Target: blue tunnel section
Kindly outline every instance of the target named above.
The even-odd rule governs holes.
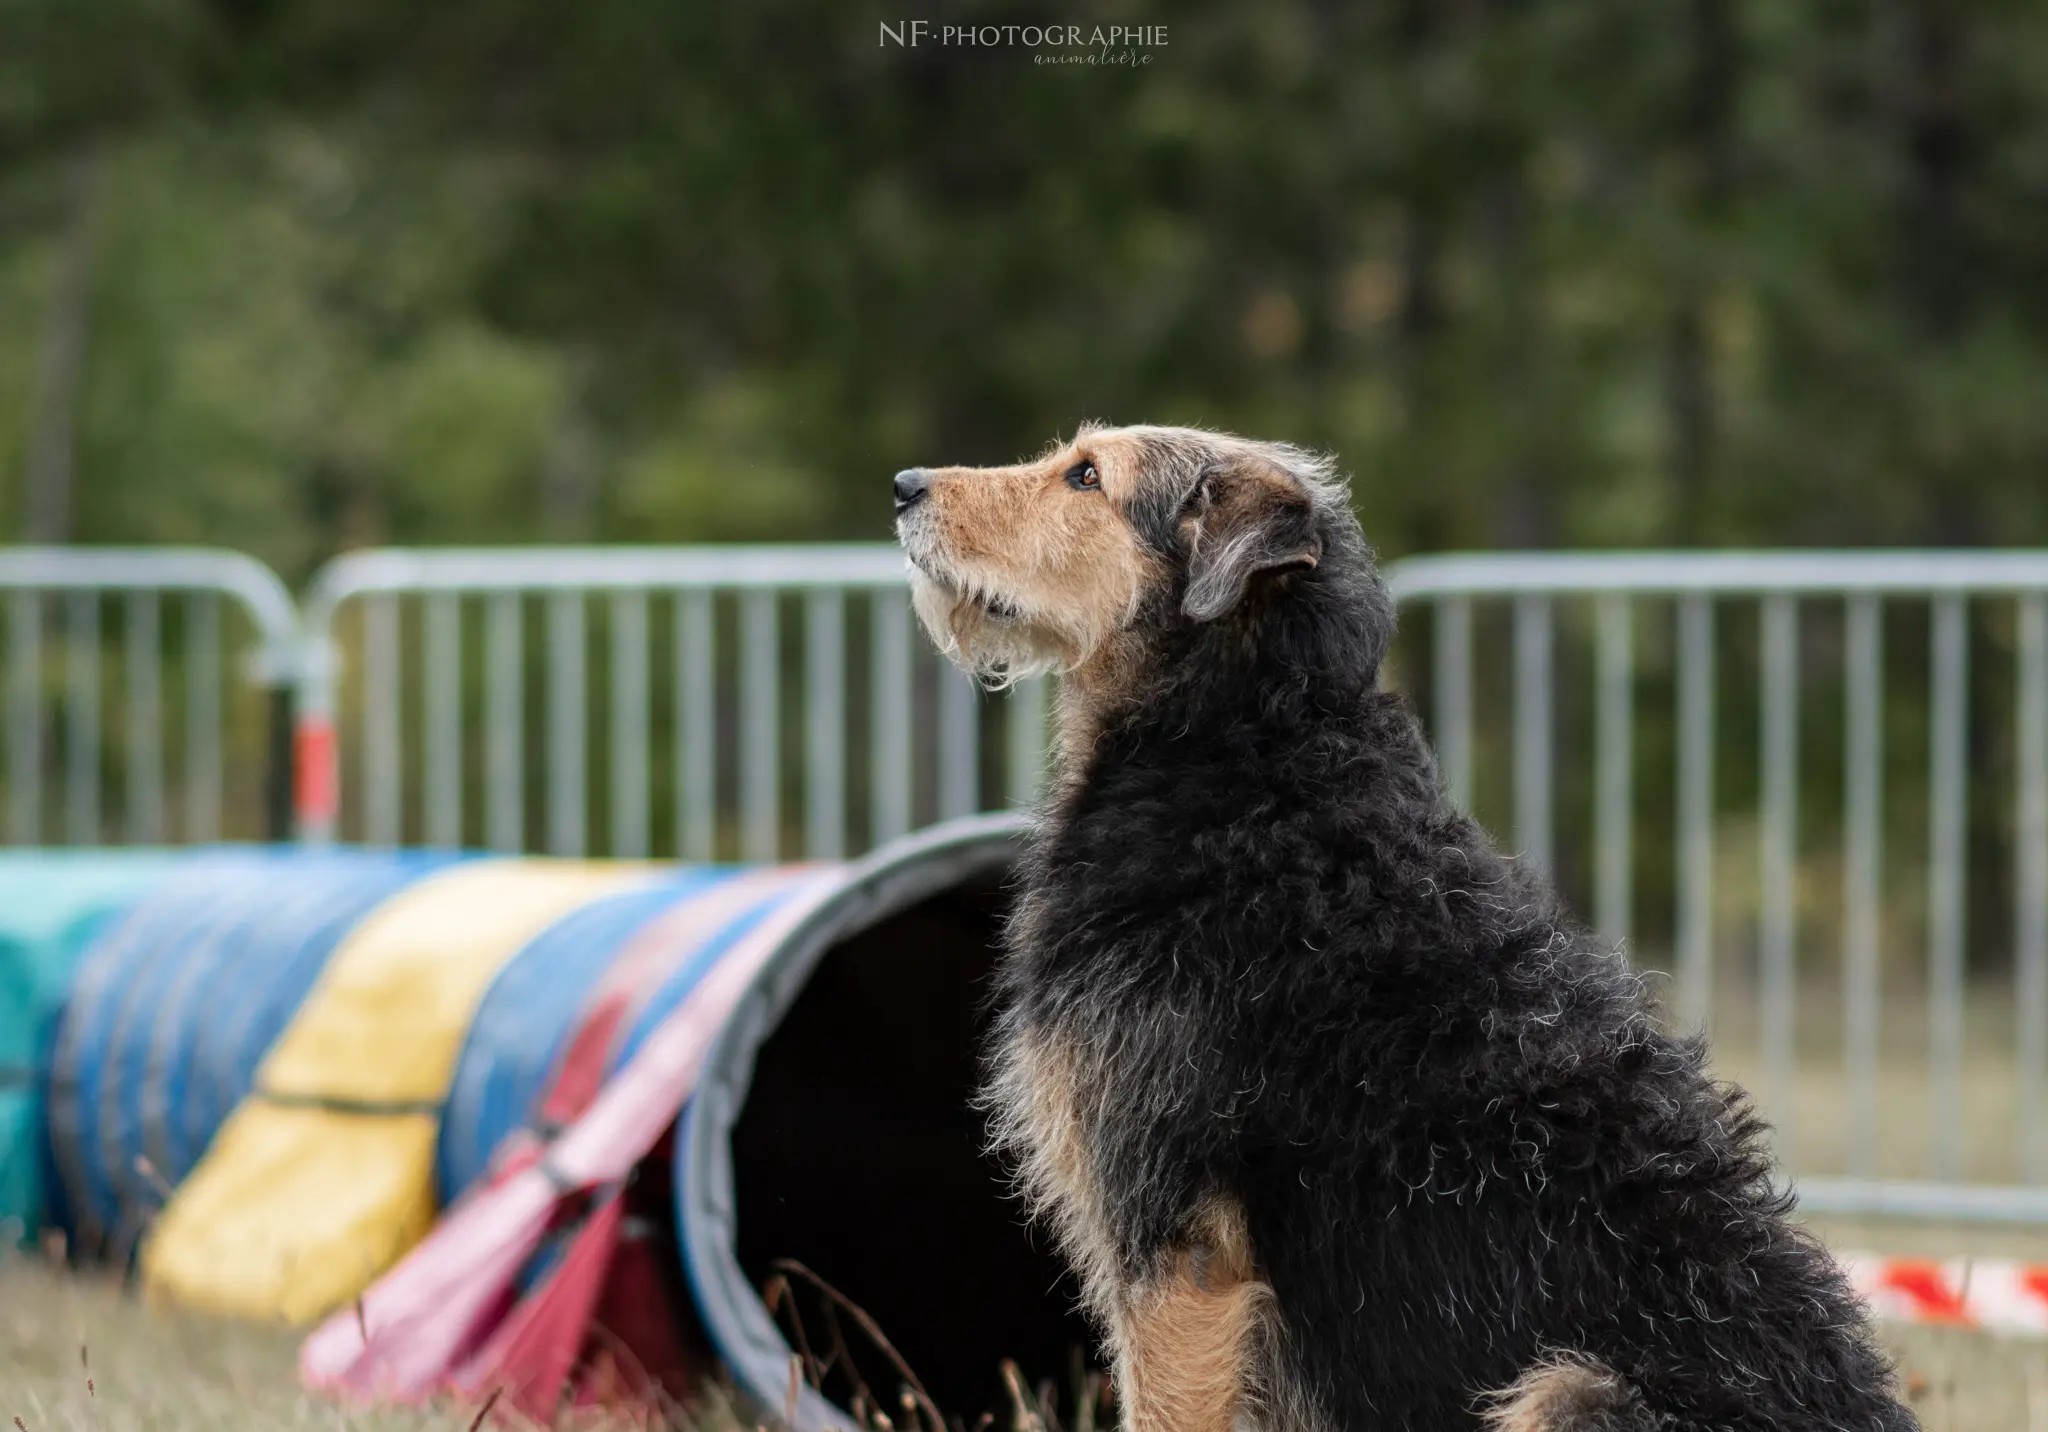
[[[780,889],[746,905],[661,981],[638,1011],[614,1049],[607,1070],[614,1073],[637,1055],[653,1031],[667,1018],[737,944],[765,920],[791,893]]]
[[[630,940],[659,913],[730,878],[734,869],[700,866],[657,884],[605,897],[564,916],[524,946],[496,976],[475,1015],[456,1066],[443,1117],[437,1151],[436,1176],[442,1201],[450,1201],[488,1171],[492,1154],[509,1133],[531,1122],[549,1077],[583,1016],[587,999]]]

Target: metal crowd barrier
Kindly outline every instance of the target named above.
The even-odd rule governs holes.
[[[997,700],[934,657],[913,634],[900,553],[887,544],[746,547],[383,550],[342,557],[318,574],[306,604],[307,653],[297,710],[301,833],[316,841],[344,834],[375,844],[416,843],[641,856],[656,850],[689,859],[835,858],[930,821],[1026,800],[1036,787],[1045,739],[1043,682],[1026,682]],[[785,701],[784,634],[801,633],[799,701]],[[984,747],[1000,728],[1003,760],[985,763]],[[540,791],[530,790],[528,754],[538,756]],[[792,786],[800,791],[801,818],[787,809]],[[593,766],[601,752],[605,778],[593,792]],[[593,733],[591,706],[602,703],[605,718]],[[592,625],[604,630],[593,660]]]
[[[2048,1185],[2048,552],[1480,554],[1415,558],[1388,569],[1405,621],[1391,677],[1415,689],[1450,788],[1646,967],[1668,973],[1678,1019],[1712,1025],[1718,1057],[1757,1091],[1791,1166],[1864,1181],[1809,1187],[1847,1207],[1878,1207],[1873,1177]],[[308,840],[756,860],[841,857],[935,819],[1026,800],[1039,779],[1047,727],[1043,684],[988,697],[941,663],[913,630],[897,550],[883,546],[388,550],[341,557],[313,581],[300,616],[268,569],[232,553],[5,549],[6,833],[10,841],[189,840],[280,831],[286,771],[296,771],[296,828]],[[296,683],[296,743],[280,742]]]
[[[1575,822],[1584,908],[1596,925],[1645,954],[1661,939],[1640,939],[1638,756],[1633,741],[1640,687],[1661,683],[1671,696],[1673,870],[1669,956],[1680,1020],[1706,1022],[1718,991],[1717,958],[1754,956],[1758,1093],[1794,1166],[1805,1130],[1794,1126],[1795,1083],[1814,1082],[1812,1061],[1800,1058],[1801,966],[1839,964],[1842,1100],[1821,1117],[1840,1119],[1841,1165],[1856,1179],[1900,1170],[1880,1167],[1880,1146],[1924,1139],[1927,1173],[1957,1179],[1974,1124],[2003,1116],[1983,1089],[1965,1089],[1968,970],[2009,966],[2011,1141],[2001,1177],[2048,1179],[2048,552],[1870,552],[1539,554],[1413,558],[1390,572],[1405,614],[1427,618],[1428,710],[1447,785],[1461,802],[1472,802],[1479,759],[1475,708],[1506,711],[1495,766],[1508,772],[1504,835],[1532,861],[1561,866],[1557,722],[1560,609],[1576,605],[1590,659],[1590,812]],[[1819,675],[1840,681],[1840,847],[1816,855],[1802,836],[1802,688]],[[1883,975],[1910,961],[1915,943],[1924,954],[1924,1062],[1911,1080],[1883,1053]],[[1716,680],[1740,655],[1740,674],[1754,690],[1754,786],[1731,793],[1715,766],[1726,747]],[[1886,774],[1920,765],[1925,832],[1923,887],[1885,877],[1887,855],[1907,832],[1886,814]],[[1718,887],[1717,844],[1734,821],[1755,823],[1754,908],[1730,913]],[[1502,606],[1509,700],[1475,702],[1475,609]],[[1970,859],[1992,849],[2000,867],[1979,872],[2009,900],[2005,930],[1972,938]],[[1915,607],[1925,611],[1926,663],[1889,682],[1884,635]],[[1671,637],[1654,684],[1638,667],[1638,610],[1652,602],[1671,608]],[[1838,925],[1814,940],[1812,875],[1839,863]],[[1890,1090],[1916,1098],[1925,1088],[1927,1125],[1908,1130]],[[1906,712],[1923,756],[1883,729],[1888,710]],[[1971,812],[1972,790],[2010,796],[1998,810]],[[1738,625],[1725,614],[1739,604],[1756,611]],[[1971,696],[2001,690],[2000,710]]]
[[[265,565],[238,553],[206,549],[0,547],[0,591],[6,592],[5,670],[5,840],[10,844],[187,841],[283,835],[289,829],[289,696],[299,638],[296,607],[283,583]],[[109,690],[121,714],[121,729],[112,742],[102,728]],[[118,818],[110,821],[109,784],[118,791]],[[166,686],[175,690],[176,709],[166,706]]]

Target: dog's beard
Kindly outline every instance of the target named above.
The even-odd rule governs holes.
[[[1073,653],[1059,635],[1038,624],[997,593],[935,574],[922,562],[914,559],[911,565],[912,605],[930,638],[949,659],[987,686],[1000,689],[1032,675],[1073,667]]]

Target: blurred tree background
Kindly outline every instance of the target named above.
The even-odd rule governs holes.
[[[1008,461],[1086,419],[1205,422],[1335,448],[1351,471],[1368,528],[1387,551],[1519,545],[2048,543],[2048,9],[2019,1],[1401,0],[1179,6],[970,4],[901,13],[794,0],[719,6],[622,0],[0,0],[0,537],[208,542],[251,550],[295,580],[336,549],[377,542],[884,537],[886,475],[912,461]],[[936,23],[1169,23],[1170,42],[1143,68],[1040,67],[1027,50],[884,46],[878,26],[920,14]]]

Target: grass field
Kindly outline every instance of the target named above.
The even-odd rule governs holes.
[[[38,1261],[0,1262],[0,1432],[15,1418],[26,1432],[252,1432],[258,1429],[356,1429],[360,1432],[465,1432],[476,1418],[474,1408],[426,1411],[346,1409],[300,1392],[293,1374],[297,1337],[288,1330],[221,1322],[145,1308],[104,1279],[59,1275]],[[1929,1432],[2048,1432],[2048,1341],[2006,1339],[1944,1329],[1891,1327],[1885,1331],[1907,1392]],[[1816,1228],[1837,1247],[1901,1253],[2048,1258],[2048,1233],[1976,1228],[1943,1229],[1896,1222],[1816,1220]],[[744,1426],[725,1397],[714,1389],[697,1409],[673,1411],[670,1421],[693,1432],[740,1432]],[[577,1424],[598,1432],[632,1425],[614,1419]]]
[[[108,1279],[57,1274],[39,1260],[0,1259],[0,1432],[267,1432],[271,1429],[334,1429],[338,1432],[466,1432],[477,1421],[478,1409],[451,1407],[427,1411],[345,1408],[301,1391],[294,1374],[298,1335],[290,1330],[172,1313],[143,1306]],[[665,1422],[693,1432],[741,1432],[729,1402],[713,1388],[701,1408],[672,1411]],[[646,1419],[592,1418],[572,1423],[581,1432],[621,1432],[648,1426]],[[494,1412],[492,1424],[503,1427],[508,1420]]]

